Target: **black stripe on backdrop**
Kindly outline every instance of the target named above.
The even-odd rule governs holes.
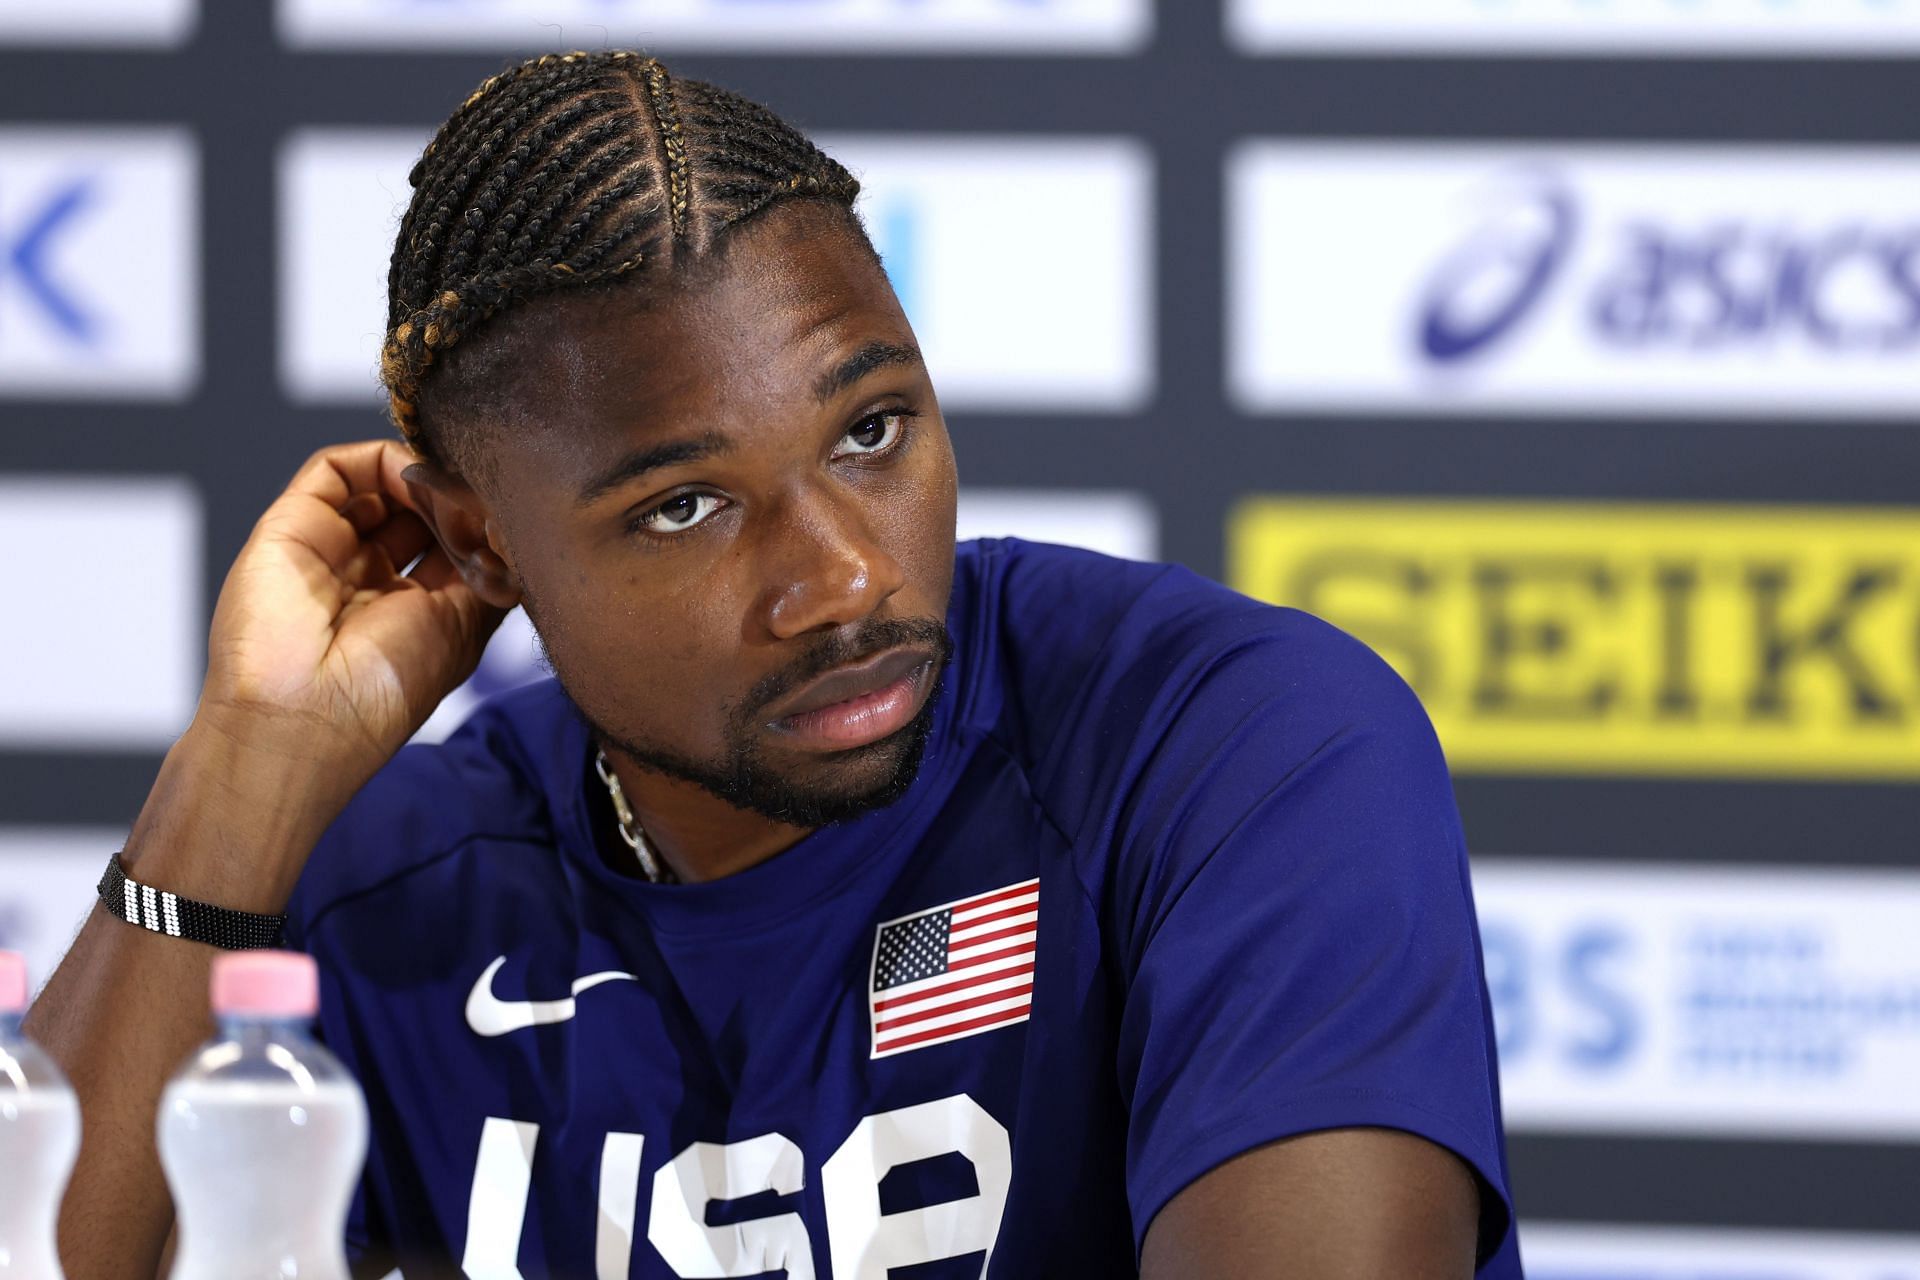
[[[1223,160],[1232,141],[1249,136],[1912,143],[1920,111],[1920,78],[1909,60],[1247,59],[1225,46],[1219,0],[1169,0],[1151,48],[1131,57],[688,56],[675,66],[763,98],[811,130],[1131,134],[1145,141],[1156,162],[1157,395],[1139,414],[1082,418],[954,414],[964,478],[974,484],[1145,489],[1159,508],[1165,554],[1212,575],[1221,571],[1226,474],[1250,491],[1913,504],[1920,470],[1920,433],[1907,424],[1657,420],[1577,421],[1246,416],[1228,403],[1223,374]],[[253,520],[304,455],[325,442],[383,433],[378,412],[289,407],[278,388],[275,343],[275,153],[283,138],[303,125],[430,125],[511,54],[408,52],[293,53],[276,45],[268,0],[205,0],[196,37],[177,52],[0,49],[0,123],[183,123],[199,135],[203,162],[204,384],[184,405],[0,402],[0,470],[187,474],[207,501],[206,607]],[[1920,865],[1920,786],[1463,776],[1457,786],[1474,848],[1537,857],[1874,866]],[[1920,1148],[1892,1145],[1522,1135],[1510,1144],[1523,1217],[1910,1231]],[[123,824],[131,821],[159,763],[157,753],[0,753],[0,824]],[[598,28],[564,32],[569,44],[605,44]]]
[[[1920,831],[1920,790],[1911,786],[1630,779],[1515,778],[1463,775],[1454,781],[1471,848],[1479,854],[1605,861],[1900,869],[1916,864],[1915,833]],[[62,752],[0,754],[0,825],[131,825],[159,768],[160,755],[137,752]]]
[[[1787,1229],[1807,1227],[1849,1232],[1909,1234],[1916,1228],[1911,1189],[1920,1183],[1920,1149],[1910,1145],[1863,1145],[1810,1142],[1721,1141],[1527,1135],[1508,1135],[1509,1160],[1520,1220],[1620,1222],[1680,1226],[1707,1224],[1736,1229]]]

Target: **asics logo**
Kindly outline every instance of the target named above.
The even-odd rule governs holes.
[[[493,993],[493,978],[505,964],[507,958],[503,954],[490,963],[474,983],[465,1006],[465,1017],[472,1032],[483,1037],[495,1037],[537,1025],[565,1022],[576,1014],[576,996],[594,987],[615,980],[637,980],[634,974],[617,971],[605,971],[582,976],[572,982],[570,996],[551,1000],[502,1000]]]

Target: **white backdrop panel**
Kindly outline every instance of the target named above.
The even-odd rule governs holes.
[[[1860,1235],[1821,1232],[1745,1231],[1639,1226],[1592,1226],[1522,1221],[1521,1244],[1528,1280],[1920,1280],[1920,1236]]]
[[[186,130],[167,128],[0,127],[0,333],[0,396],[183,399],[199,379],[198,170],[196,145]]]
[[[1151,0],[503,0],[279,0],[279,27],[283,40],[297,47],[599,48],[626,45],[665,49],[778,52],[1077,52],[1118,55],[1141,47],[1151,32]]]
[[[1500,1042],[1503,1102],[1509,1129],[1733,1135],[1911,1142],[1920,1129],[1920,930],[1920,872],[1578,863],[1484,857],[1475,861],[1473,879]]]
[[[5,547],[9,595],[26,607],[9,610],[0,630],[0,745],[9,748],[115,749],[164,748],[186,727],[196,702],[203,668],[206,621],[202,614],[202,507],[190,482],[169,476],[149,479],[0,474],[0,547]]]
[[[1474,0],[1228,0],[1228,29],[1241,49],[1262,53],[1341,52],[1421,53],[1433,51],[1661,55],[1904,55],[1920,48],[1920,10],[1896,0],[1717,0],[1710,4],[1655,0],[1514,0],[1496,5]]]
[[[126,831],[120,828],[0,826],[0,949],[22,952],[27,965],[30,989],[37,993],[63,956],[95,900],[95,889],[110,855],[122,848]]]
[[[1920,412],[1920,148],[1278,143],[1243,144],[1230,159],[1230,384],[1247,411],[1380,410],[1419,414],[1493,411],[1558,414],[1657,413],[1909,417]]]
[[[949,407],[1084,413],[1142,409],[1154,388],[1153,328],[1152,159],[1141,143],[1124,138],[908,137],[881,135],[825,135],[818,142],[862,179],[861,211],[914,327],[942,403]]]
[[[7,0],[0,4],[0,44],[173,46],[183,42],[192,31],[197,17],[197,0]]]
[[[384,406],[378,387],[379,350],[385,333],[387,273],[397,229],[411,195],[406,176],[431,135],[425,129],[302,129],[285,140],[278,155],[278,360],[282,387],[298,403],[357,403]]]

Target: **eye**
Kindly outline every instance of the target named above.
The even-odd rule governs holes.
[[[834,458],[883,453],[895,447],[909,420],[917,415],[907,410],[891,410],[870,415],[850,427],[833,453]]]
[[[695,526],[725,505],[723,500],[712,494],[690,492],[676,495],[637,516],[628,527],[633,531],[643,531],[662,534],[682,532]]]

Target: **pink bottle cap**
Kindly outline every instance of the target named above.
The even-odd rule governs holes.
[[[211,1002],[215,1016],[282,1018],[312,1018],[316,1012],[318,1003],[317,969],[310,956],[292,951],[251,950],[222,954],[212,961]]]
[[[17,1014],[23,1012],[26,1006],[28,993],[26,969],[23,957],[18,953],[10,951],[0,951],[0,1014]]]

